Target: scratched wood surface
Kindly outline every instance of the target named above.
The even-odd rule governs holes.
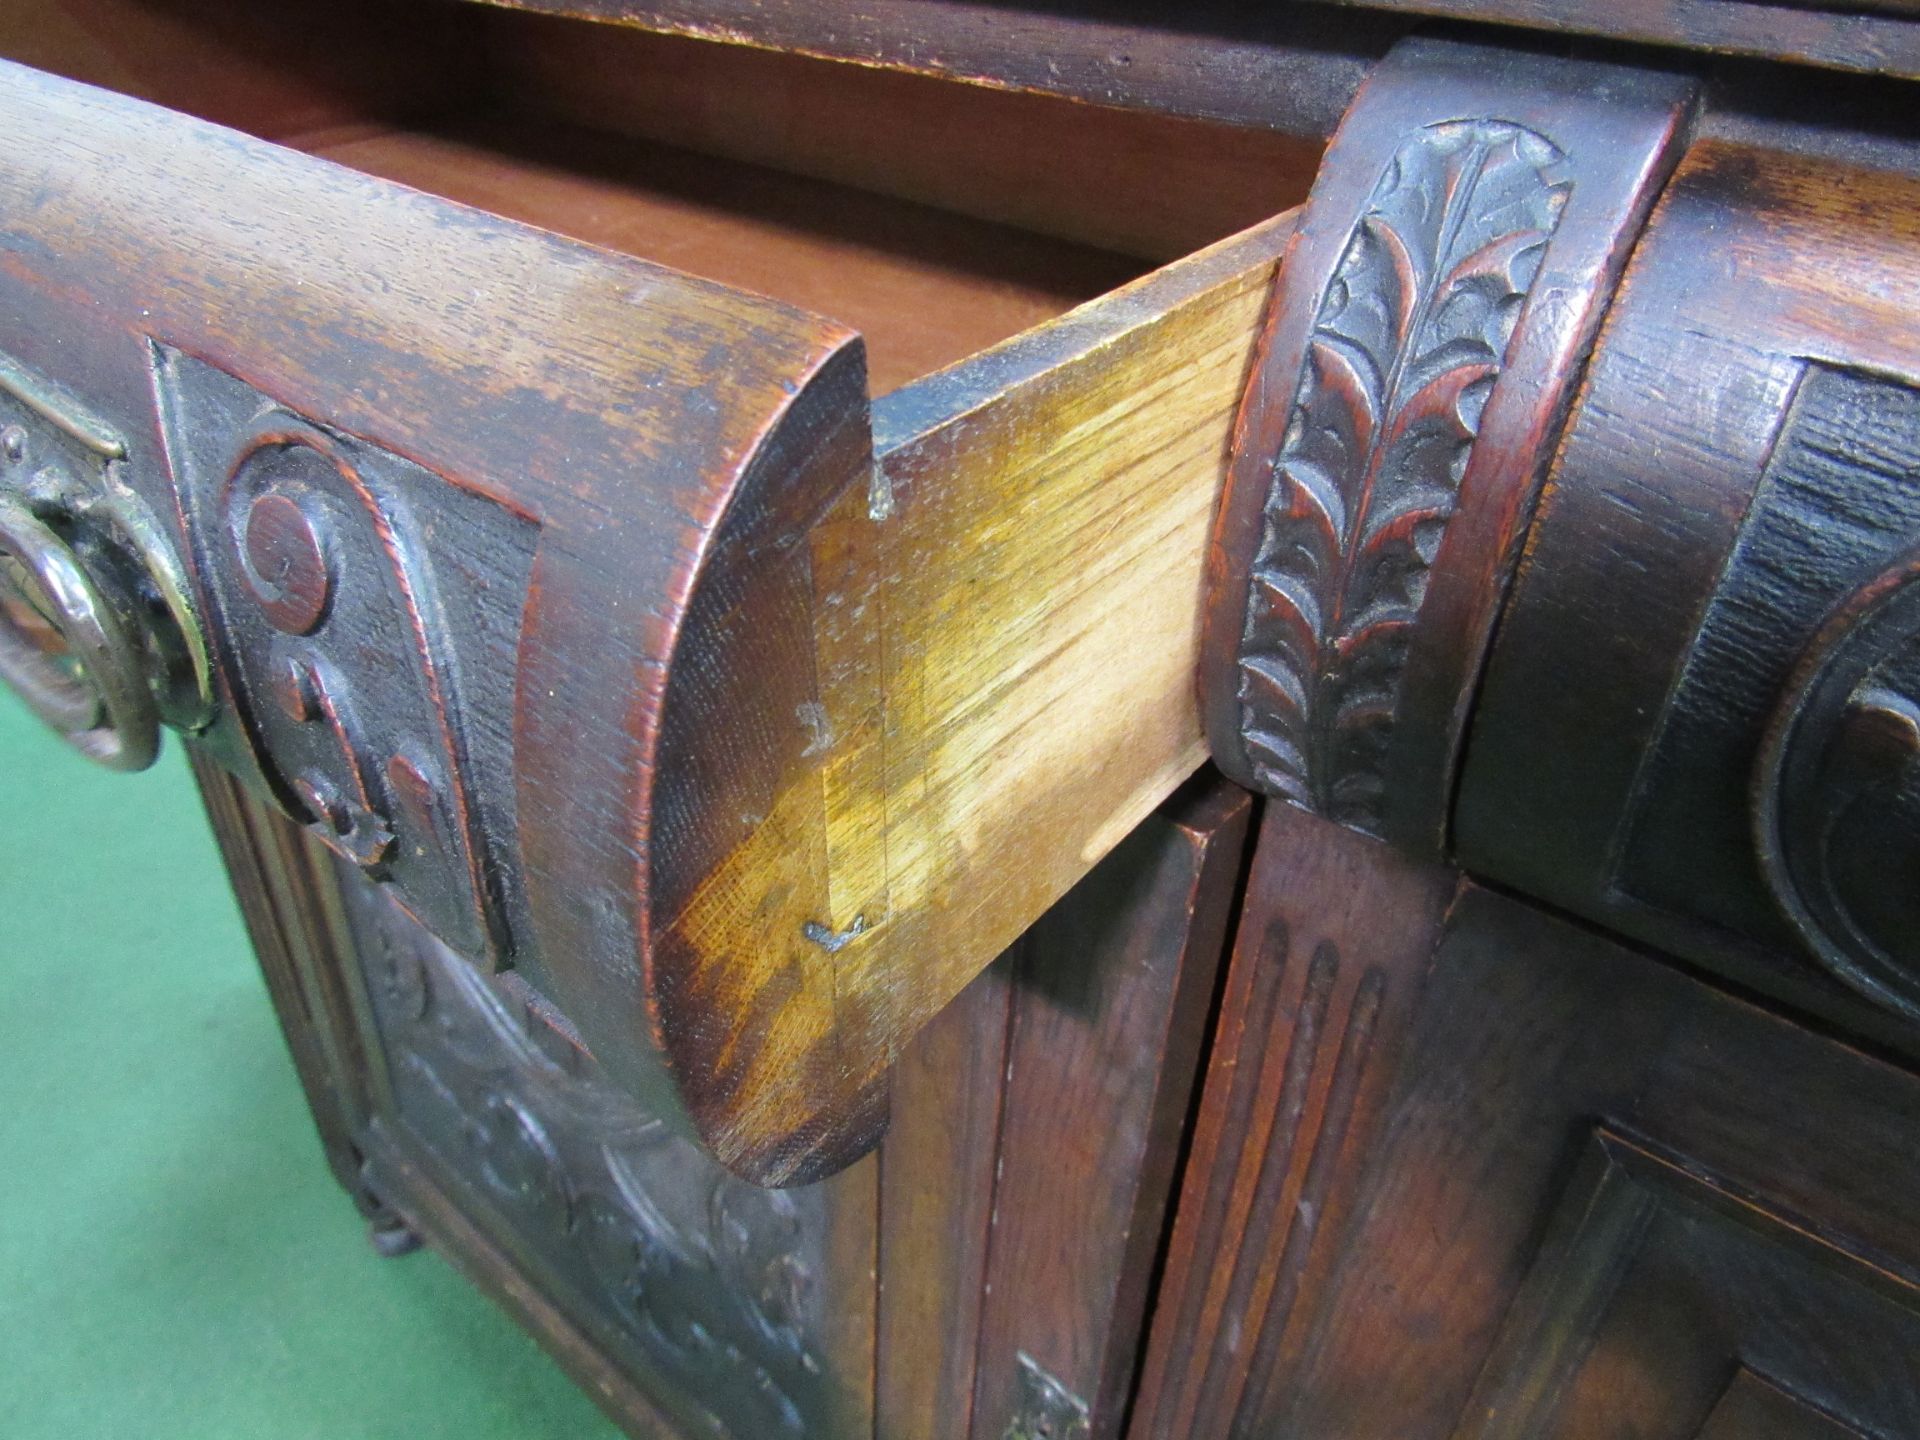
[[[464,599],[424,592],[409,628],[430,678],[418,723],[438,731],[437,788],[398,849],[402,898],[488,965],[511,965],[567,1014],[611,1072],[753,1179],[794,1182],[844,1166],[879,1138],[887,1066],[915,1031],[1193,771],[1204,756],[1190,683],[1205,534],[1260,317],[1292,220],[1282,217],[1059,315],[1139,268],[1135,260],[821,182],[671,159],[634,142],[526,163],[526,137],[450,142],[406,132],[323,136],[320,149],[538,221],[725,273],[836,311],[832,320],[107,95],[14,70],[5,78],[23,147],[46,163],[51,202],[16,209],[21,358],[99,403],[138,440],[132,468],[215,593],[226,553],[214,532],[234,416],[271,401],[317,445],[344,444],[423,487],[386,541],[337,545],[358,586],[414,592],[437,525],[486,506],[483,589]],[[226,719],[201,743],[350,849],[362,819],[302,800],[277,750],[308,735],[260,667],[289,642],[276,630],[243,642],[244,587],[215,607]],[[374,735],[334,706],[367,831],[394,825],[389,789],[406,735]],[[889,393],[869,420],[866,349],[839,311],[869,322],[888,383],[965,354],[957,365]],[[328,631],[310,642],[337,683],[362,684],[365,643]],[[357,709],[378,730],[396,719],[370,692]],[[186,236],[175,198],[207,195]],[[116,227],[89,223],[125,191]],[[111,323],[78,325],[75,295]],[[473,632],[482,593],[500,616]]]
[[[498,919],[516,968],[566,1001],[633,1085],[664,1091],[643,985],[645,857],[661,666],[684,621],[684,600],[709,539],[742,488],[773,487],[796,505],[864,475],[867,385],[851,329],[742,292],[546,234],[108,93],[5,66],[0,101],[16,143],[0,176],[8,200],[7,347],[13,360],[86,397],[127,438],[127,475],[158,513],[194,523],[174,539],[209,588],[232,548],[210,521],[246,428],[196,398],[246,389],[300,422],[346,435],[415,473],[431,512],[482,505],[484,535],[538,535],[522,581],[513,580],[513,541],[474,557],[519,624],[471,679],[509,688],[478,708],[444,698],[419,724],[457,737],[437,762],[443,805],[519,805],[512,827],[485,851],[502,901]],[[245,673],[230,668],[222,685],[222,722],[200,743],[288,804],[288,785],[261,736]],[[367,568],[418,564],[431,535],[350,546],[343,534],[334,557],[365,593],[391,587]],[[394,620],[431,652],[468,645],[474,607],[447,605],[441,628]],[[324,659],[365,685],[366,657],[347,636]]]
[[[1292,222],[1280,218],[876,402],[876,471],[815,523],[791,603],[811,615],[813,676],[783,692],[772,678],[796,656],[746,647],[698,662],[724,688],[668,708],[665,776],[724,776],[675,807],[685,859],[653,899],[671,966],[691,978],[667,1028],[725,1080],[729,1117],[721,1152],[736,1156],[876,1088],[901,1044],[1195,768],[1203,757],[1189,679],[1201,592],[1199,554],[1262,307]],[[745,172],[628,144],[613,181],[568,146],[529,162],[526,138],[502,149],[422,136],[376,136],[329,147],[331,157],[860,320],[874,360],[876,388],[1062,304],[1072,285],[1116,277],[1117,258],[803,181]],[[902,260],[820,236],[818,216],[835,205],[902,220],[920,246]],[[788,730],[782,763],[728,757],[744,713]],[[1020,291],[987,272],[994,265],[1047,278]],[[718,1012],[736,1017],[723,1042],[708,1041]],[[1004,246],[962,254],[983,233]]]

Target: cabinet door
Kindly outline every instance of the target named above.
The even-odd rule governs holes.
[[[1326,901],[1327,852],[1349,844],[1304,815],[1270,813],[1160,1300],[1137,1436],[1668,1439],[1732,1436],[1920,1436],[1920,1231],[1910,1199],[1920,1178],[1920,1079],[1545,913],[1468,883],[1445,909],[1408,907],[1405,865],[1382,849],[1340,861],[1363,918],[1345,921]]]
[[[741,1181],[614,1084],[564,1020],[515,977],[480,975],[380,890],[204,762],[200,782],[333,1168],[388,1247],[424,1237],[524,1324],[618,1421],[638,1434],[737,1440],[885,1435],[984,1440],[1047,1424],[1064,1438],[1117,1435],[1132,1391],[1154,1257],[1161,1242],[1244,853],[1252,799],[1213,776],[1191,784],[1145,821],[901,1056],[889,1135],[878,1154],[818,1184],[768,1191]]]

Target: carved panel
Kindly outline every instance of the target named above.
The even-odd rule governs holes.
[[[1780,924],[1775,903],[1815,957],[1854,988],[1907,1015],[1920,1015],[1920,916],[1911,879],[1920,851],[1920,598],[1911,551],[1920,521],[1920,389],[1877,376],[1809,364],[1787,408],[1773,450],[1668,703],[1623,829],[1617,883],[1637,898],[1791,950],[1794,936]]]
[[[1776,710],[1755,778],[1756,840],[1764,872],[1777,902],[1819,960],[1855,988],[1912,1017],[1920,1018],[1920,831],[1920,554],[1911,552],[1844,602],[1813,642]]]
[[[371,444],[295,414],[232,375],[178,352],[160,349],[154,363],[170,459],[239,714],[262,770],[287,808],[369,877],[390,883],[412,910],[463,954],[498,964],[510,959],[518,894],[510,847],[514,833],[510,724],[514,646],[531,563],[535,527],[519,515]]]
[[[1570,187],[1561,174],[1562,153],[1544,137],[1517,125],[1482,119],[1429,125],[1399,146],[1363,209],[1318,309],[1284,441],[1277,456],[1252,569],[1239,666],[1243,741],[1261,787],[1361,829],[1379,829],[1388,742],[1399,700],[1411,628],[1420,612],[1443,531],[1451,519],[1482,412]]]
[[[1634,239],[1682,150],[1695,93],[1691,80],[1601,64],[1419,38],[1399,45],[1378,67],[1343,120],[1279,273],[1263,339],[1236,423],[1228,479],[1212,535],[1199,690],[1214,758],[1235,779],[1341,823],[1433,855],[1448,849],[1453,795],[1480,676],[1560,430]]]
[[[823,1189],[763,1190],[738,1180],[603,1078],[592,1059],[535,1006],[519,981],[482,976],[366,885],[344,885],[400,1123],[441,1161],[446,1179],[503,1234],[532,1255],[558,1298],[572,1292],[621,1361],[640,1375],[648,1395],[672,1413],[688,1435],[744,1440],[790,1440],[837,1433],[850,1407],[826,1358],[834,1297],[826,1293],[828,1219]]]

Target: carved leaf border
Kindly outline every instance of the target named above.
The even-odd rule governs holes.
[[[1267,791],[1361,829],[1378,829],[1384,796],[1386,760],[1409,642],[1493,386],[1572,184],[1555,176],[1564,156],[1549,140],[1517,124],[1485,119],[1429,125],[1400,144],[1360,215],[1317,311],[1284,440],[1275,458],[1254,561],[1238,664],[1243,745],[1257,780]]]

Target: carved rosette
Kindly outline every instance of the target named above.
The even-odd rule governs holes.
[[[1762,868],[1777,904],[1821,963],[1851,987],[1909,1017],[1920,1018],[1920,551],[1911,551],[1842,602],[1805,652],[1774,713],[1758,762],[1754,792],[1755,837]]]
[[[1411,630],[1420,613],[1442,535],[1452,518],[1480,419],[1570,187],[1555,175],[1563,155],[1544,137],[1520,126],[1484,119],[1429,125],[1400,145],[1362,212],[1320,301],[1282,448],[1276,456],[1251,571],[1238,666],[1242,744],[1261,788],[1358,828],[1377,831]]]

